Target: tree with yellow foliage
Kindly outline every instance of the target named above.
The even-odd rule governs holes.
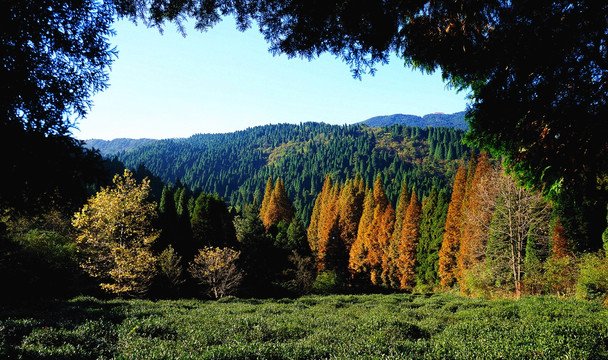
[[[104,188],[89,200],[80,211],[74,215],[73,225],[77,231],[76,239],[82,267],[88,274],[101,280],[100,285],[102,289],[120,296],[142,296],[147,290],[149,284],[156,271],[156,260],[150,248],[159,235],[158,231],[152,228],[152,221],[156,216],[156,204],[147,200],[150,190],[150,182],[145,178],[141,184],[137,183],[129,170],[125,170],[122,176],[116,175],[113,180],[115,186]]]

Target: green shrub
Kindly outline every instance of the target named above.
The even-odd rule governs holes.
[[[342,287],[342,282],[338,275],[333,271],[324,271],[317,275],[317,277],[313,285],[313,291],[318,294],[328,294],[335,293],[340,291]]]
[[[608,263],[603,255],[599,254],[587,254],[582,257],[580,264],[580,270],[578,280],[576,286],[576,294],[578,298],[586,300],[598,301],[602,302],[606,301],[608,294]]]

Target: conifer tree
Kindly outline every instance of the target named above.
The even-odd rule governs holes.
[[[433,187],[430,193],[423,202],[421,219],[420,224],[420,239],[417,247],[416,254],[417,263],[416,270],[419,283],[431,284],[433,281],[433,276],[434,264],[430,261],[432,261],[431,255],[434,250],[440,250],[432,248],[433,240],[433,232],[435,225],[435,212],[438,200],[438,192],[436,187]]]
[[[399,262],[398,260],[400,279],[400,288],[403,290],[411,290],[415,283],[415,274],[416,250],[420,236],[420,227],[421,211],[419,201],[418,203],[416,192],[412,191],[410,203],[407,209],[402,229],[400,246],[399,251]]]
[[[367,259],[368,249],[367,245],[368,243],[367,237],[368,235],[368,231],[372,224],[374,215],[375,205],[373,193],[370,189],[367,189],[364,201],[362,214],[358,228],[357,237],[351,248],[349,256],[349,269],[355,274],[369,274],[369,263]]]
[[[267,180],[264,195],[259,211],[259,217],[263,220],[266,216],[268,205],[269,202],[275,187],[271,177],[269,176]]]
[[[451,199],[449,204],[442,244],[439,254],[439,274],[441,286],[446,287],[453,285],[456,279],[457,256],[459,251],[461,232],[461,213],[466,185],[466,170],[465,166],[461,165],[458,170],[455,177]]]
[[[561,258],[569,256],[573,256],[568,242],[568,238],[564,227],[561,222],[559,217],[555,219],[553,230],[553,234],[551,240],[551,256],[555,258]]]
[[[277,180],[267,205],[266,210],[262,219],[264,224],[267,229],[273,224],[278,224],[280,221],[291,222],[295,212],[292,204],[287,195],[284,184],[282,179],[277,179]]]
[[[356,239],[359,221],[361,217],[363,209],[364,191],[364,187],[360,179],[361,178],[353,180],[348,179],[341,188],[338,206],[340,236],[345,246],[347,253],[349,253],[352,246]]]
[[[403,180],[398,200],[397,207],[395,211],[395,222],[394,237],[398,242],[400,241],[402,225],[404,220],[406,211],[411,199],[411,195],[408,188],[407,181]]]
[[[327,270],[342,271],[346,270],[346,254],[345,247],[340,235],[338,212],[338,206],[340,187],[336,182],[329,190],[329,193],[323,196],[323,205],[320,216],[319,221],[318,237],[319,237],[317,257],[317,265],[319,273]]]
[[[312,254],[316,256],[318,249],[318,242],[319,236],[318,238],[319,219],[321,214],[322,200],[322,195],[318,194],[315,200],[310,222],[307,232],[307,237]]]
[[[457,279],[464,290],[464,280],[466,271],[483,260],[489,235],[489,229],[492,218],[492,210],[486,207],[482,198],[482,194],[488,191],[483,191],[482,187],[492,185],[482,183],[482,180],[493,170],[487,153],[484,152],[480,154],[471,183],[468,186],[463,207],[462,228],[461,230],[462,234],[457,264],[458,263]]]
[[[370,268],[370,280],[373,285],[377,285],[381,283],[382,265],[382,260],[384,256],[385,250],[391,240],[385,238],[387,232],[390,232],[391,237],[394,224],[394,211],[386,211],[389,206],[389,202],[384,190],[383,183],[379,175],[377,175],[373,190],[375,207],[371,224],[367,231],[365,238],[366,242],[367,256]],[[392,215],[392,221],[388,217]]]

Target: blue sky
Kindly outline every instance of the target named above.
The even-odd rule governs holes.
[[[375,76],[366,75],[360,80],[354,79],[347,65],[329,54],[311,61],[283,56],[274,56],[267,51],[268,45],[256,29],[238,32],[233,20],[228,18],[204,34],[189,27],[186,38],[178,33],[173,25],[168,25],[162,35],[156,30],[122,20],[115,25],[117,35],[110,39],[120,53],[112,66],[109,89],[93,97],[93,106],[86,119],[81,119],[73,133],[79,139],[99,138],[110,139],[123,137],[136,138],[158,138],[187,137],[196,133],[230,132],[257,125],[317,121],[335,124],[351,124],[374,116],[400,113],[422,115],[434,112],[450,113],[465,110],[467,93],[446,89],[439,73],[428,75],[404,67],[401,60],[393,58],[388,65],[379,66]]]

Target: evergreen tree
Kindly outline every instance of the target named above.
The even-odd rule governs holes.
[[[434,264],[430,261],[432,261],[431,255],[434,249],[432,249],[433,240],[433,231],[435,226],[435,216],[438,200],[438,193],[437,188],[433,187],[428,197],[423,201],[420,225],[420,240],[417,247],[416,254],[417,263],[416,272],[418,275],[418,283],[432,284],[434,279],[433,280]]]
[[[201,193],[197,199],[191,222],[193,237],[197,250],[206,247],[231,247],[235,245],[235,230],[232,220],[225,203],[217,194],[213,195]]]

